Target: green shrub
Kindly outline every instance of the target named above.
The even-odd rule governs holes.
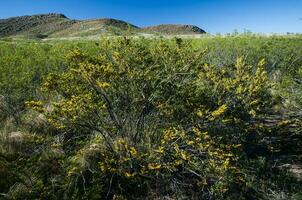
[[[87,173],[86,164],[100,167],[95,170],[104,175],[100,182],[114,182],[109,186],[104,186],[110,195],[119,194],[131,197],[136,190],[136,196],[141,194],[137,191],[155,190],[162,194],[172,190],[190,191],[208,198],[212,195],[222,197],[232,184],[238,185],[237,180],[229,179],[231,173],[239,173],[239,169],[231,164],[236,159],[232,152],[232,146],[241,146],[237,143],[241,132],[246,126],[242,125],[270,108],[272,100],[270,93],[271,86],[264,68],[265,61],[261,59],[257,66],[250,66],[245,64],[242,58],[238,59],[233,68],[221,68],[204,64],[203,55],[207,52],[194,49],[190,43],[181,40],[169,41],[130,40],[126,38],[122,38],[111,41],[104,40],[99,55],[94,57],[76,50],[69,55],[71,68],[62,74],[50,74],[43,85],[43,90],[53,95],[52,99],[44,101],[34,101],[28,102],[29,106],[44,114],[50,123],[60,131],[67,133],[71,141],[79,136],[88,137],[96,133],[101,136],[100,141],[89,146],[79,150],[73,161],[76,165],[69,171],[69,175]],[[229,140],[230,136],[214,130],[218,123],[223,127],[221,131],[227,128],[238,129],[231,135],[233,139]],[[85,155],[94,149],[97,151],[91,159],[99,162],[89,162]],[[93,176],[84,181],[89,185]],[[199,130],[210,131],[209,136]],[[174,181],[174,187],[167,186]],[[176,129],[172,127],[181,127]]]

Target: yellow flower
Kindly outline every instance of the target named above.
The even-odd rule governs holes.
[[[257,114],[255,110],[251,109],[253,110],[249,111],[249,113],[252,117],[256,117]]]
[[[227,106],[228,105],[224,104],[217,109],[210,114],[215,118],[216,118],[222,115],[226,112],[227,108]]]
[[[148,169],[152,170],[156,170],[161,168],[161,164],[157,163],[149,163],[148,165]]]
[[[187,160],[187,155],[185,151],[181,151],[181,154],[180,152],[182,159]]]
[[[111,86],[109,83],[105,82],[97,82],[97,86],[101,88],[107,88]]]
[[[155,151],[155,152],[160,153],[164,153],[164,147],[160,146],[162,147],[160,147],[156,150]]]
[[[236,61],[236,67],[240,67],[244,66],[245,62],[244,64],[244,58],[243,57],[239,57]]]
[[[136,174],[134,173],[125,172],[124,175],[128,178],[134,177]]]
[[[174,164],[174,166],[178,166],[182,164],[182,160],[176,160]]]
[[[130,153],[132,156],[136,156],[137,155],[137,151],[134,147],[130,147]]]
[[[200,110],[198,110],[197,113],[196,113],[198,117],[203,117],[204,115],[204,113]]]
[[[280,126],[288,125],[290,122],[289,120],[285,120],[280,122],[277,124]]]
[[[53,144],[50,146],[54,148],[59,148],[61,145],[57,143]]]
[[[266,62],[264,58],[260,60],[258,64],[258,66],[263,66],[267,63]]]
[[[169,129],[165,131],[164,136],[164,141],[168,141],[172,140],[176,138],[176,134],[173,130]]]
[[[101,171],[104,172],[108,169],[107,168],[104,163],[101,163],[100,166]]]

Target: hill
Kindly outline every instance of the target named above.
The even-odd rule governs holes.
[[[164,24],[162,25],[152,26],[144,28],[144,29],[149,31],[156,32],[164,34],[202,34],[206,33],[205,31],[198,27],[193,25],[182,25],[168,24]]]
[[[121,20],[114,19],[108,18],[103,18],[103,19],[81,20],[75,21],[77,22],[71,25],[73,26],[69,26],[62,30],[58,31],[51,35],[53,37],[80,37],[89,36],[100,35],[106,33],[117,34],[126,31],[130,28],[133,30],[139,30],[140,28],[136,26]]]
[[[68,19],[65,15],[61,14],[51,13],[52,14],[34,15],[28,16],[14,17],[6,19],[1,19],[0,22],[0,37],[20,35],[41,35],[39,36],[45,35],[45,37],[53,33],[67,28],[68,27],[72,26],[72,24],[77,23],[75,22],[77,21]]]
[[[205,31],[196,26],[188,25],[173,25],[175,24],[153,26],[142,28],[121,20],[108,18],[81,20],[76,20],[70,19],[63,14],[52,13],[48,14],[43,14],[26,16],[14,17],[6,19],[0,19],[0,37],[25,37],[44,38],[51,37],[49,38],[66,37],[80,37],[101,35],[106,33],[115,35],[120,34],[130,29],[135,33],[146,33],[175,34],[200,34],[205,33]]]

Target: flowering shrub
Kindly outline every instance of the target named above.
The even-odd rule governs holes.
[[[43,114],[52,125],[74,143],[79,142],[83,144],[70,147],[77,153],[71,158],[67,179],[70,185],[83,184],[91,188],[86,191],[96,191],[98,185],[100,197],[119,195],[127,197],[139,196],[145,192],[163,194],[172,191],[181,193],[189,197],[195,195],[205,198],[221,198],[239,188],[244,192],[245,184],[245,177],[242,173],[237,162],[242,152],[241,143],[249,123],[272,107],[273,103],[271,93],[272,85],[264,68],[265,60],[261,59],[256,66],[246,65],[243,58],[238,58],[231,68],[212,66],[204,62],[203,55],[207,52],[194,49],[190,43],[181,40],[171,41],[132,40],[125,38],[102,41],[100,52],[97,56],[88,55],[76,49],[69,54],[70,68],[62,74],[51,74],[46,78],[42,89],[53,97],[49,99],[27,102],[28,106]],[[79,136],[87,139],[78,141]]]

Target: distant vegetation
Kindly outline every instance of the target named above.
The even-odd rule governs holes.
[[[105,37],[98,41],[62,41],[42,42],[23,40],[17,41],[0,40],[0,199],[142,199],[301,199],[302,195],[302,155],[302,36],[263,37],[237,35],[226,37],[206,37],[202,39],[152,39],[120,37]],[[56,16],[64,21],[65,16]]]
[[[74,37],[97,36],[108,34],[114,35],[118,34],[120,35],[130,30],[132,34],[141,34],[145,33],[154,34],[200,34],[205,33],[203,30],[195,26],[187,25],[164,25],[142,28],[120,20],[114,19],[102,19],[80,20],[72,20],[61,14],[57,14],[49,14],[15,17],[4,19],[0,19],[0,37],[11,37],[36,38],[41,39],[49,37],[53,38],[64,37]]]

